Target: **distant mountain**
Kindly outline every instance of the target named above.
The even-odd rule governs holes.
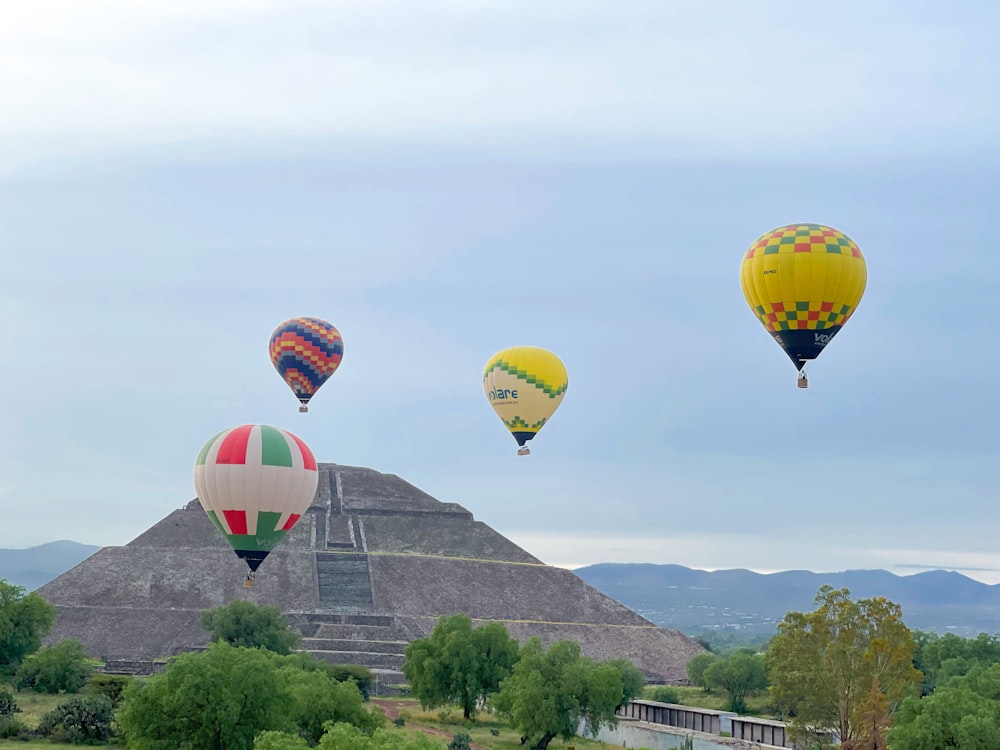
[[[75,566],[98,551],[101,547],[63,540],[24,549],[0,549],[0,579],[6,579],[9,583],[22,586],[30,592]]]
[[[788,571],[770,574],[760,574],[741,569],[710,572],[669,564],[625,564],[603,563],[577,569],[573,572],[587,583],[658,624],[691,634],[722,628],[733,628],[755,633],[772,633],[788,611],[810,612],[815,608],[814,597],[822,584],[849,589],[853,599],[881,596],[900,605],[904,620],[910,628],[972,637],[982,632],[1000,634],[1000,586],[983,584],[958,573],[936,570],[900,577],[883,570],[854,570],[835,573],[815,573],[807,571]]]

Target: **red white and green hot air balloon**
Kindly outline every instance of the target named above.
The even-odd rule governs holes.
[[[285,430],[272,426],[247,424],[221,432],[208,441],[198,455],[194,469],[194,483],[200,503],[218,529],[249,568],[246,585],[252,586],[257,568],[306,511],[314,498],[318,484],[317,463],[310,449],[300,438]]]

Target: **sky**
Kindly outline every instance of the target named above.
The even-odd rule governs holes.
[[[304,438],[319,460],[395,473],[442,501],[456,503],[548,564],[572,568],[602,562],[673,563],[701,569],[956,571],[1000,584],[996,288],[1000,273],[997,215],[1000,208],[1000,5],[992,2],[725,0],[423,0],[89,0],[36,0],[0,6],[0,548],[21,548],[61,539],[120,546],[195,497],[191,470],[200,447],[221,429],[251,422],[278,425]],[[869,283],[855,316],[809,369],[810,388],[796,389],[794,368],[748,308],[739,285],[739,263],[750,244],[766,230],[796,221],[829,224],[852,236],[866,256]],[[523,458],[485,398],[481,370],[495,351],[521,344],[548,347],[570,372],[566,398]],[[270,333],[282,321],[303,314],[331,321],[344,336],[344,361],[303,415],[266,355]]]

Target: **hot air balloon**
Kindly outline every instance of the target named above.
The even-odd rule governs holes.
[[[338,330],[331,324],[321,319],[309,317],[299,317],[285,321],[274,330],[270,339],[269,352],[273,365],[300,401],[299,412],[307,412],[309,401],[323,384],[330,378],[340,365],[343,354],[343,340]]]
[[[865,260],[857,244],[848,236],[834,228],[817,224],[791,224],[764,233],[748,249],[742,262],[740,275],[743,292],[750,307],[792,361],[799,373],[798,386],[804,388],[808,386],[804,365],[819,355],[855,312],[865,290],[867,275]]]
[[[245,585],[252,586],[260,564],[307,510],[315,495],[318,484],[317,463],[310,449],[300,438],[285,430],[272,426],[247,424],[221,432],[209,440],[198,454],[194,469],[194,483],[200,503],[212,521],[250,570]]]
[[[525,445],[526,441],[533,439],[559,406],[567,389],[568,381],[566,368],[556,355],[545,349],[527,346],[517,346],[500,351],[489,360],[484,370],[484,390],[491,405],[519,445],[518,455],[527,455],[531,452]]]

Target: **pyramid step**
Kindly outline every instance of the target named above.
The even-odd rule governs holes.
[[[342,554],[326,552],[316,552],[316,565],[319,593],[319,603],[321,607],[371,608],[373,603],[372,598],[370,573],[367,554]]]
[[[308,649],[312,655],[329,663],[339,665],[360,665],[369,669],[384,668],[399,670],[405,661],[405,657],[400,654],[388,654],[364,651],[332,650],[322,650]]]
[[[316,650],[331,651],[357,651],[403,655],[408,644],[406,641],[379,641],[352,639],[303,638],[299,646],[300,649],[312,651]]]
[[[409,641],[406,632],[394,627],[355,625],[345,625],[323,624],[310,634],[303,632],[304,636],[315,638],[324,639],[364,641]]]

